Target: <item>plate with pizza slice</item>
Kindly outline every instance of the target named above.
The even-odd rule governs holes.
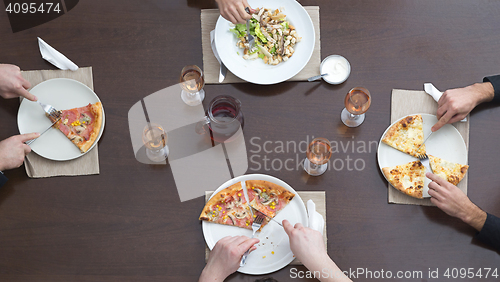
[[[44,81],[30,90],[41,102],[51,105],[63,114],[61,118],[54,126],[31,145],[32,151],[45,158],[57,161],[68,161],[83,156],[96,145],[103,133],[105,121],[104,111],[99,97],[87,86],[75,80],[63,78],[57,78]],[[38,103],[23,99],[20,106],[17,117],[20,134],[35,132],[42,132],[52,123]]]
[[[466,145],[460,133],[453,125],[447,124],[433,134],[420,149],[419,147],[431,131],[431,127],[438,121],[436,115],[426,114],[413,114],[401,118],[390,125],[383,134],[378,145],[377,156],[379,168],[388,182],[399,191],[416,198],[428,198],[428,185],[430,181],[425,175],[425,170],[416,156],[419,153],[426,153],[431,159],[430,166],[434,173],[441,172],[441,176],[456,185],[464,176],[468,168],[467,163],[467,150]]]
[[[204,238],[209,248],[213,249],[217,241],[227,236],[237,236],[244,235],[248,237],[252,237],[252,230],[251,225],[257,212],[250,207],[255,207],[260,211],[280,222],[286,218],[293,225],[299,222],[308,227],[308,219],[305,205],[296,191],[284,181],[272,176],[260,174],[238,176],[226,182],[216,189],[205,205],[200,216]],[[238,269],[239,272],[249,274],[267,274],[278,270],[286,266],[295,258],[290,248],[288,236],[282,227],[274,221],[265,220],[260,230],[256,232],[255,237],[260,239],[256,250],[249,254],[246,265]]]

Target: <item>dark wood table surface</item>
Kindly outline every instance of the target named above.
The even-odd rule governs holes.
[[[204,204],[203,198],[180,202],[169,166],[144,165],[135,160],[128,130],[127,112],[141,98],[177,82],[180,69],[187,64],[202,65],[200,9],[216,7],[213,1],[120,0],[82,1],[66,15],[45,24],[17,33],[12,33],[6,12],[0,11],[0,62],[16,64],[23,70],[56,69],[40,57],[36,36],[41,37],[80,66],[93,66],[95,91],[106,107],[106,128],[99,144],[100,175],[29,179],[23,167],[5,172],[10,181],[0,189],[0,281],[195,281],[204,266],[204,240],[198,216]],[[300,141],[319,136],[340,142],[355,141],[377,141],[390,123],[390,97],[393,88],[421,90],[424,82],[432,82],[441,90],[468,85],[482,80],[483,76],[500,73],[500,1],[425,0],[369,1],[322,1],[302,0],[301,5],[319,5],[321,20],[321,58],[338,53],[348,58],[352,66],[351,75],[345,83],[335,87],[326,83],[286,82],[269,86],[246,84],[206,85],[205,107],[215,95],[228,94],[242,100],[246,120],[244,131],[249,151],[257,148],[249,142],[252,137],[259,137],[258,145],[268,141]],[[500,258],[497,252],[472,239],[475,232],[471,227],[434,207],[387,204],[387,184],[377,165],[376,151],[373,147],[369,153],[338,152],[331,159],[362,159],[365,164],[364,170],[331,170],[319,177],[307,178],[301,170],[278,171],[249,163],[248,173],[264,173],[283,179],[299,191],[326,190],[328,245],[328,252],[342,270],[366,269],[372,271],[422,271],[423,277],[413,281],[429,281],[428,270],[439,270],[439,281],[445,280],[444,270],[456,268],[500,268]],[[469,162],[469,198],[485,210],[500,216],[499,125],[500,108],[486,104],[474,110],[471,116]],[[373,101],[363,125],[352,130],[344,126],[339,119],[345,95],[354,86],[364,86],[371,91]],[[0,140],[19,133],[16,120],[19,101],[12,99],[0,101]],[[290,281],[292,265],[269,275],[280,281]],[[281,152],[259,153],[271,159],[296,158],[295,152]],[[236,273],[227,281],[253,281],[256,277]],[[357,280],[371,280],[362,275]],[[491,277],[475,281],[491,281]]]

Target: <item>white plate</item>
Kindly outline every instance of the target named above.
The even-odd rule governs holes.
[[[449,161],[461,164],[467,164],[467,151],[465,143],[461,135],[455,127],[449,124],[447,124],[434,133],[425,143],[426,149],[426,153]],[[388,145],[382,142],[382,140],[390,127],[405,117],[403,117],[389,126],[380,139],[377,152],[377,157],[380,170],[384,167],[390,167],[398,165],[402,165],[419,159],[391,147]],[[424,140],[431,131],[431,127],[439,120],[434,115],[426,114],[421,114],[423,121]],[[426,176],[425,180],[423,193],[423,197],[426,198],[430,197],[428,194],[428,184],[431,182]]]
[[[271,220],[261,231],[256,233],[255,237],[260,239],[256,250],[249,254],[246,265],[238,269],[239,272],[247,274],[267,274],[278,270],[288,265],[294,258],[289,245],[289,239],[283,228]],[[245,175],[234,178],[224,183],[216,190],[212,196],[231,185],[242,181],[251,180],[263,180],[271,182],[281,186],[295,194],[293,200],[282,210],[278,214],[275,218],[280,222],[285,218],[293,225],[299,222],[308,227],[308,219],[306,209],[302,200],[296,191],[289,185],[285,182],[275,177],[261,174],[253,174],[251,175]],[[217,241],[226,236],[235,236],[244,235],[251,238],[252,231],[238,227],[218,224],[202,221],[202,228],[205,240],[209,248],[213,249]]]
[[[62,110],[85,106],[91,103],[101,102],[98,96],[89,88],[85,85],[75,80],[63,78],[57,78],[42,82],[31,89],[30,92],[39,98],[40,102],[51,105],[58,110]],[[80,150],[58,129],[53,128],[48,131],[31,145],[32,151],[45,158],[58,161],[64,161],[74,159],[83,156]],[[38,103],[23,99],[20,106],[17,117],[19,130],[21,134],[35,132],[41,132],[50,126],[51,122],[45,115],[45,113]],[[103,119],[100,132],[96,140],[88,152],[97,144],[104,130],[105,121],[104,110],[103,111]]]
[[[276,0],[272,1],[262,0],[249,0],[248,2],[252,8],[264,7],[265,8],[275,9],[284,8],[283,12],[286,16],[288,21],[295,27],[298,34],[303,39],[294,46],[295,52],[287,61],[274,66],[266,64],[261,59],[249,60],[243,59],[243,50],[236,46],[237,38],[229,29],[232,28],[231,23],[220,16],[216,24],[215,33],[215,46],[222,61],[229,70],[238,77],[249,82],[259,84],[273,84],[285,81],[291,78],[301,71],[307,64],[313,52],[315,43],[315,33],[313,24],[309,15],[306,11],[299,3],[294,0]]]

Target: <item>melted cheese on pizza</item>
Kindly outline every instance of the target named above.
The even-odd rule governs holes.
[[[433,173],[453,184],[456,185],[462,180],[465,174],[468,169],[468,165],[463,165],[456,163],[451,162],[431,155],[429,155],[430,163]]]
[[[388,131],[382,140],[386,144],[405,153],[409,154],[413,156],[417,156],[417,150],[424,140],[423,127],[423,121],[421,115],[416,115],[414,116],[409,116],[394,124]],[[425,153],[425,144],[420,147],[419,153]]]
[[[410,196],[417,198],[422,198],[423,194],[423,190],[425,177],[425,168],[420,161],[415,161],[407,164],[390,167],[383,168],[383,171],[390,184],[400,191]]]

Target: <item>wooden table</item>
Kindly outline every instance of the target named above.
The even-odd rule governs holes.
[[[98,1],[82,1],[66,15],[45,24],[13,34],[5,12],[0,12],[0,62],[16,64],[24,70],[55,69],[40,57],[36,37],[41,37],[80,66],[93,66],[95,90],[106,107],[106,129],[99,144],[101,174],[94,176],[29,179],[23,168],[6,171],[10,181],[0,189],[0,281],[195,281],[204,266],[204,241],[198,216],[204,202],[202,198],[180,203],[169,166],[142,165],[135,160],[128,131],[127,112],[140,99],[160,89],[177,83],[179,71],[186,64],[202,64],[200,25],[200,8],[213,8],[215,4],[209,1],[120,1],[102,0]],[[421,90],[424,82],[432,82],[442,90],[481,81],[483,76],[499,73],[500,2],[447,0],[435,1],[400,0],[396,1],[320,1],[302,0],[301,5],[320,5],[322,57],[338,53],[348,58],[352,66],[350,78],[338,87],[324,83],[287,82],[269,86],[247,84],[207,85],[205,105],[217,94],[228,94],[242,100],[246,121],[244,131],[249,150],[256,150],[252,143],[261,145],[267,141],[300,141],[320,136],[341,142],[356,141],[378,141],[390,120],[390,98],[392,88]],[[327,203],[328,252],[342,270],[393,271],[421,271],[424,280],[429,278],[429,272],[438,269],[441,282],[446,269],[500,267],[499,254],[472,239],[475,232],[471,227],[433,207],[427,207],[387,204],[387,183],[380,172],[376,160],[376,151],[373,147],[369,153],[335,153],[333,159],[362,159],[365,164],[364,170],[333,169],[322,176],[307,178],[301,170],[267,170],[249,162],[249,173],[265,173],[281,178],[298,190],[326,190]],[[469,196],[477,205],[494,214],[500,215],[499,124],[500,109],[492,106],[480,106],[471,116],[469,164]],[[363,126],[352,129],[344,127],[339,118],[345,94],[354,86],[364,86],[371,91],[373,102]],[[18,101],[14,99],[0,102],[0,140],[18,133],[16,121]],[[281,153],[260,153],[261,158],[279,159],[296,158],[295,152]],[[290,281],[291,266],[269,275],[280,281]],[[227,281],[253,281],[254,277],[236,273]],[[371,280],[361,274],[357,280]]]

